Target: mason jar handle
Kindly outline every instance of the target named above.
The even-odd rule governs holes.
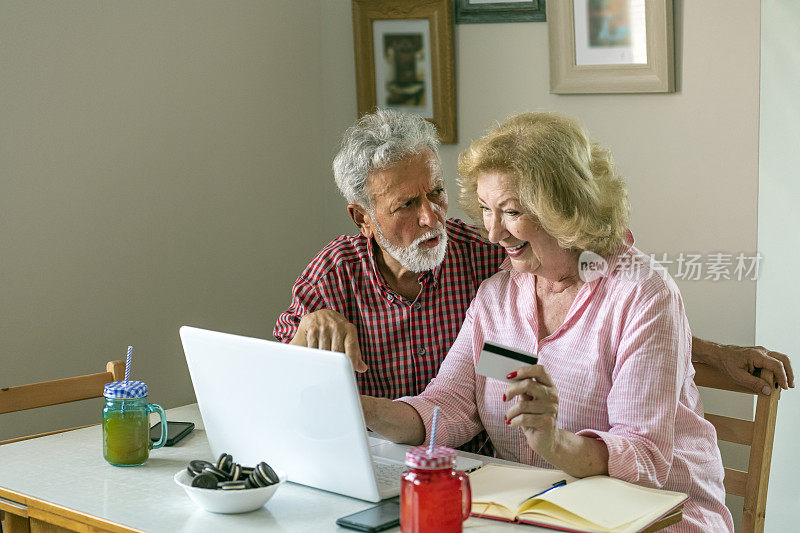
[[[466,521],[469,517],[471,513],[471,506],[472,502],[471,491],[471,487],[469,477],[464,471],[460,471],[458,477],[461,482],[462,506],[462,521]]]
[[[149,443],[149,449],[156,449],[162,447],[166,443],[167,435],[167,422],[165,413],[163,409],[160,405],[156,404],[152,404],[148,403],[147,408],[148,413],[158,412],[161,420],[161,436],[159,440],[155,443]]]

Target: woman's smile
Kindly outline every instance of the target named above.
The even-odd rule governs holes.
[[[524,242],[513,247],[505,247],[506,251],[510,257],[515,258],[513,257],[518,257],[524,253],[527,246],[529,242]]]

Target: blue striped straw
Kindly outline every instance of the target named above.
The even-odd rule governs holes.
[[[428,453],[433,455],[435,444],[436,435],[437,429],[440,409],[437,405],[434,410],[433,420],[432,425],[431,436]]]
[[[132,346],[128,346],[127,350],[126,359],[125,373],[125,377],[124,382],[128,382],[129,378],[129,374],[131,365],[132,352],[133,348]]]

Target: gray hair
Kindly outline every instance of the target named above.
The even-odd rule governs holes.
[[[333,166],[335,181],[341,193],[349,203],[361,205],[368,209],[374,208],[374,200],[367,187],[367,178],[372,172],[389,167],[406,157],[418,153],[428,147],[438,159],[439,142],[435,126],[418,116],[389,109],[379,109],[375,112],[365,115],[346,131],[343,137],[340,150],[334,159]]]

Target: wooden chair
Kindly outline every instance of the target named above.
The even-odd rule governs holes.
[[[744,497],[742,528],[744,533],[763,532],[766,508],[766,502],[778,402],[780,398],[780,388],[774,388],[770,396],[757,395],[755,416],[753,421],[706,413],[704,417],[716,427],[718,440],[751,446],[747,471],[725,468],[724,486],[727,493]],[[694,362],[696,385],[704,387],[754,395],[751,391],[731,382],[729,378],[710,366]],[[773,374],[764,370],[760,376],[768,382],[774,383]]]
[[[0,389],[0,415],[7,413],[95,398],[102,397],[105,384],[124,379],[124,363],[120,361],[112,361],[107,363],[105,372]],[[26,508],[0,499],[0,532],[4,531],[3,522],[7,533],[30,530]],[[0,441],[0,446],[11,443],[73,430],[81,427],[75,427]]]
[[[0,389],[0,415],[7,413],[72,402],[87,399],[102,397],[105,384],[124,379],[124,363],[120,361],[112,361],[107,363],[105,372],[98,373],[13,387],[9,387]],[[0,445],[58,433],[80,428],[69,428],[35,435],[26,436],[0,441]]]

